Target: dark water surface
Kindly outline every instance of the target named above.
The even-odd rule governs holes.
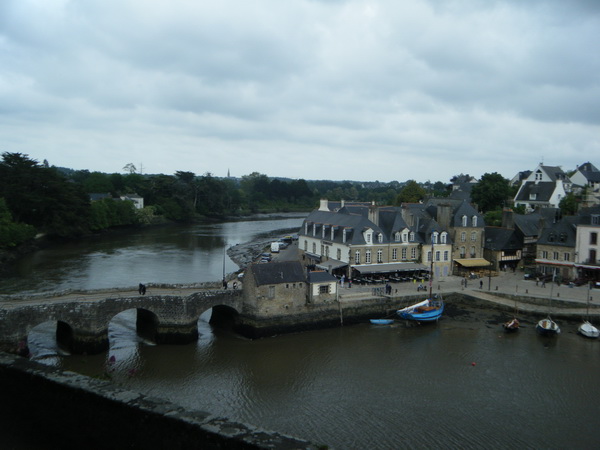
[[[252,241],[272,231],[288,229],[298,230],[305,215],[288,214],[242,221],[191,225],[169,225],[147,228],[110,235],[104,235],[84,240],[51,247],[23,257],[13,266],[11,271],[0,278],[0,293],[32,293],[49,291],[101,289],[136,286],[140,283],[158,283],[181,284],[220,280],[222,276],[224,250],[236,244]],[[230,273],[238,269],[237,265],[225,256],[225,272]]]
[[[281,336],[252,341],[209,325],[210,311],[198,319],[200,338],[197,343],[179,346],[156,346],[139,338],[135,331],[135,310],[125,311],[114,318],[109,329],[110,349],[106,354],[90,356],[63,356],[53,341],[53,327],[38,327],[28,341],[38,361],[92,376],[107,377],[127,388],[193,408],[342,449],[451,448],[482,448],[583,449],[600,448],[600,341],[587,340],[575,334],[576,325],[563,326],[563,334],[549,339],[537,335],[531,322],[512,335],[502,332],[500,314],[461,307],[463,313],[448,314],[437,324],[412,327],[401,321],[391,326],[357,325]],[[38,281],[41,287],[103,284],[90,274],[100,270],[114,284],[132,285],[112,265],[159,266],[185,282],[221,278],[223,246],[252,239],[249,234],[265,232],[266,222],[182,228],[179,237],[170,232],[164,238],[141,236],[115,242],[108,248],[94,250],[91,244],[68,258],[64,253],[57,267],[47,272],[57,277]],[[33,266],[51,265],[46,255]],[[136,268],[134,279],[141,277],[146,269]],[[197,242],[213,242],[196,246]]]
[[[106,355],[60,357],[55,363],[64,368],[93,376],[107,375],[124,387],[194,408],[343,449],[442,448],[599,448],[600,342],[588,340],[569,332],[553,338],[538,337],[532,324],[513,334],[505,334],[499,325],[481,321],[480,311],[475,317],[445,318],[437,324],[410,328],[403,322],[390,326],[357,325],[251,341],[222,330],[212,330],[205,317],[199,321],[200,340],[196,344],[180,346],[155,346],[139,343],[135,333],[135,311],[131,311],[111,326],[111,351]]]

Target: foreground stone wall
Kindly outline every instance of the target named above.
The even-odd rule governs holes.
[[[95,379],[45,366],[14,355],[0,354],[0,391],[2,395],[0,405],[0,426],[12,436],[20,432],[28,445],[21,448],[17,439],[12,438],[14,448],[111,449],[170,449],[317,449],[318,447],[303,440],[273,432],[265,431],[249,425],[238,423],[200,411],[189,411],[169,402],[122,389],[108,382]],[[32,436],[36,436],[34,444],[41,445],[32,447]],[[7,442],[9,437],[2,437],[0,442]]]

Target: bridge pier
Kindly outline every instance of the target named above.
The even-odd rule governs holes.
[[[97,354],[108,350],[109,346],[108,330],[106,329],[98,333],[91,333],[87,331],[79,329],[72,329],[70,336],[61,336],[61,331],[59,327],[57,330],[57,342],[68,349],[73,354]]]
[[[197,341],[199,335],[197,325],[197,320],[192,323],[186,324],[169,324],[161,323],[157,328],[155,340],[157,344],[169,344],[173,345],[184,344],[188,344]]]

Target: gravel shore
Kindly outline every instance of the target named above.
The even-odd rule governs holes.
[[[227,250],[227,254],[231,260],[239,266],[239,271],[243,271],[251,263],[257,259],[262,252],[270,252],[270,244],[273,242],[286,235],[292,234],[297,232],[296,228],[293,229],[288,229],[276,230],[261,236],[253,241],[234,245]]]

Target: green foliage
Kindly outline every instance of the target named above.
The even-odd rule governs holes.
[[[576,195],[571,192],[566,195],[559,203],[559,207],[563,216],[571,215],[575,215],[578,211],[580,199]]]
[[[471,197],[473,202],[477,204],[481,210],[485,212],[500,209],[502,208],[510,197],[511,189],[509,185],[509,180],[506,179],[499,174],[494,172],[494,173],[487,173],[482,176],[480,181],[472,188]]]
[[[14,222],[11,214],[4,198],[0,198],[0,248],[9,248],[17,246],[34,238],[36,234],[36,230],[33,226]]]
[[[503,215],[502,210],[496,210],[494,211],[489,211],[484,214],[484,218],[486,226],[495,226],[500,227],[502,224],[502,217]]]
[[[397,196],[395,202],[396,205],[400,205],[403,203],[416,203],[426,198],[427,194],[426,190],[422,187],[414,180],[409,180]]]

